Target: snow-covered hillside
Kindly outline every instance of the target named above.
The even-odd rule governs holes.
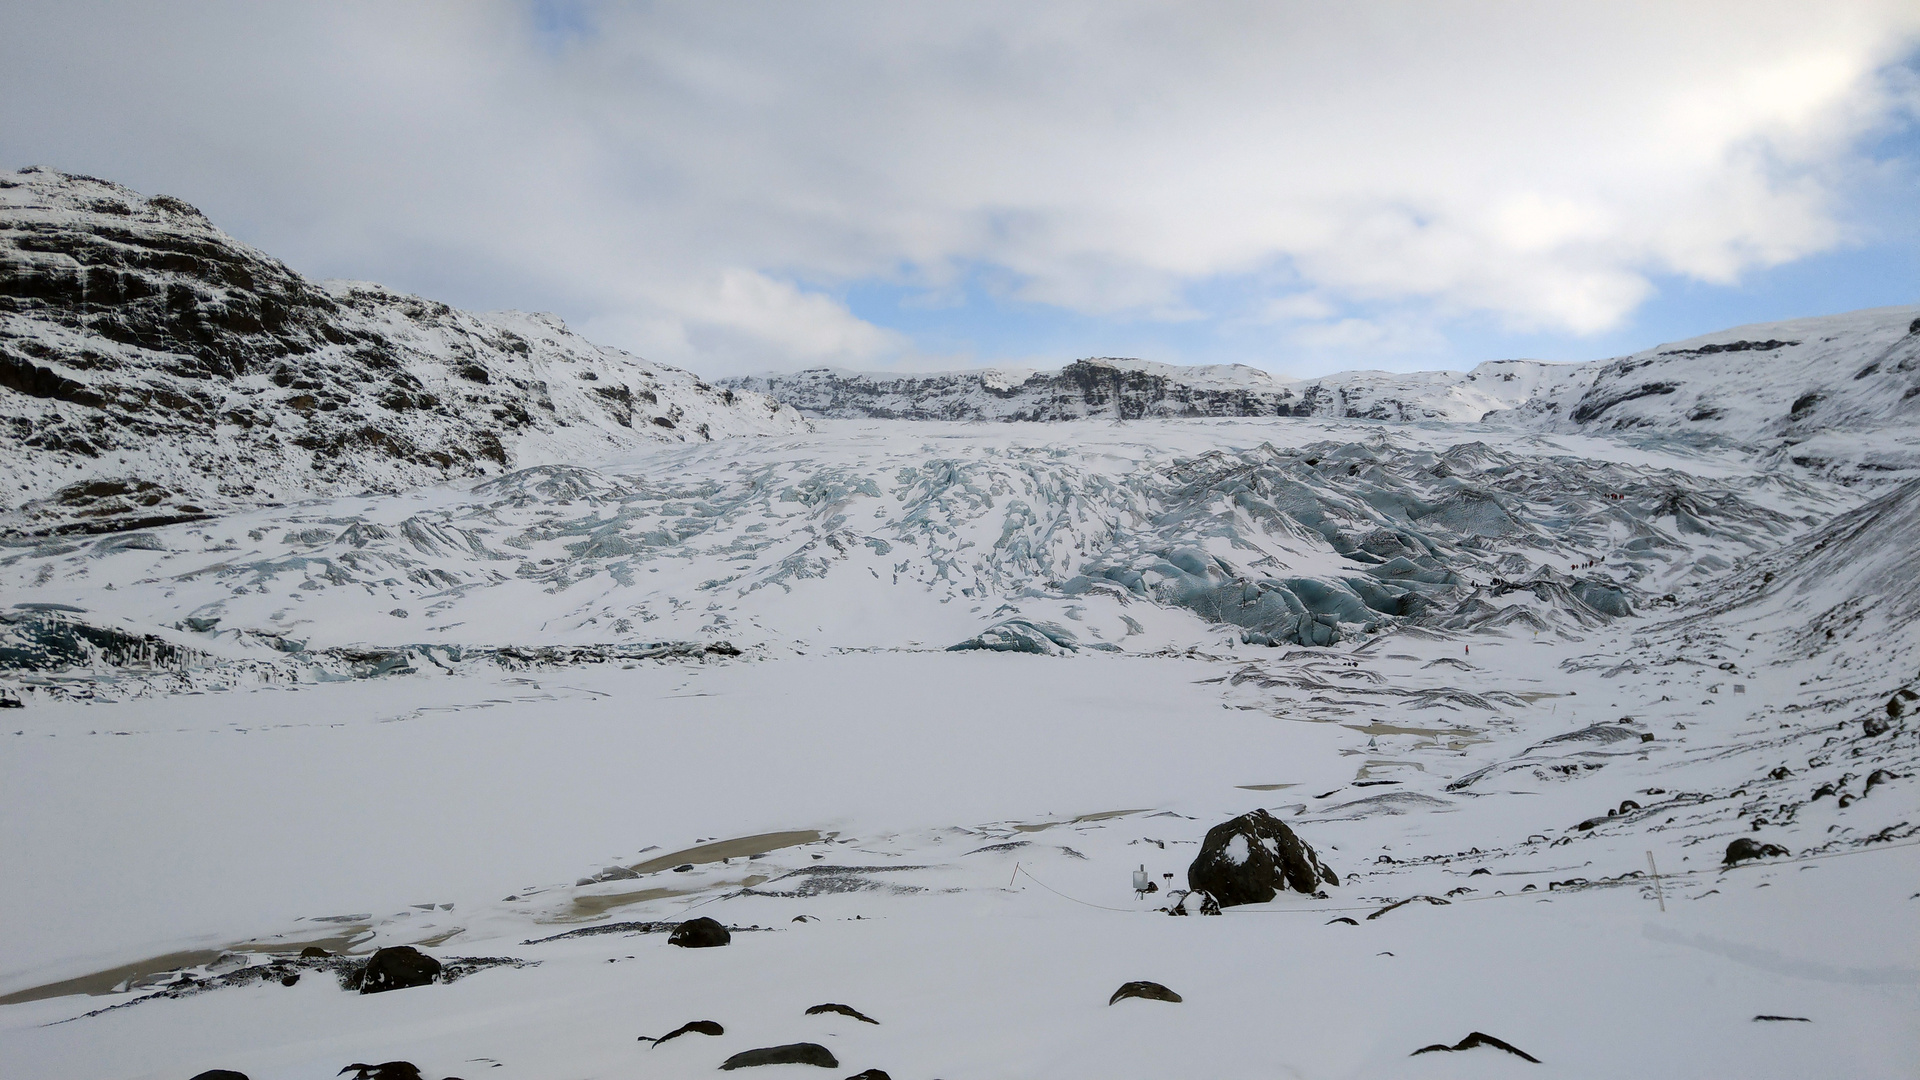
[[[1920,417],[1920,305],[1864,310],[1837,315],[1739,327],[1584,366],[1588,379],[1531,397],[1519,406],[1515,419],[1547,423],[1556,430],[1614,430],[1643,429],[1713,436],[1762,449],[1781,461],[1820,471],[1839,465],[1842,478],[1871,478],[1872,474],[1920,469],[1920,439],[1913,434]]]
[[[0,500],[0,528],[27,534],[106,531],[205,517],[235,509],[363,490],[390,491],[543,463],[602,456],[654,443],[793,432],[804,424],[795,413],[749,392],[712,387],[688,373],[588,343],[551,316],[516,312],[473,314],[362,282],[309,282],[283,264],[225,235],[190,205],[165,196],[148,198],[109,182],[42,169],[0,173],[0,455],[10,462]]]
[[[1558,431],[1649,429],[1740,443],[1792,464],[1852,479],[1920,471],[1920,304],[1734,328],[1615,359],[1563,365],[1515,359],[1482,363],[1469,372],[1348,372],[1312,379],[1288,380],[1245,366],[1185,367],[1132,359],[1098,358],[1077,361],[1057,371],[994,369],[895,375],[821,369],[727,380],[734,387],[766,393],[814,417],[1040,421],[1093,417],[1315,417],[1400,421],[1493,422]]]

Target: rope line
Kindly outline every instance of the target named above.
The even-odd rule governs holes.
[[[1132,909],[1112,907],[1093,903],[1076,898],[1051,887],[1034,876],[1021,865],[1016,866],[1017,873],[1024,875],[1045,889],[1073,902],[1102,910],[1115,911],[1125,913],[1136,913],[1141,909]]]

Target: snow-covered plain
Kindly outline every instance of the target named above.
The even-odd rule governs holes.
[[[1902,688],[1920,689],[1920,481],[1836,482],[1725,441],[1660,431],[1549,432],[1494,425],[1286,418],[1023,425],[824,421],[814,433],[694,445],[393,495],[339,498],[100,538],[46,540],[0,553],[1,647],[17,660],[0,687],[26,707],[0,713],[0,1069],[7,1077],[189,1077],[204,1068],[317,1080],[352,1062],[415,1061],[429,1078],[698,1076],[749,1047],[818,1041],[842,1064],[904,1077],[1909,1076],[1920,1055],[1920,734]],[[1170,918],[1129,884],[1136,866],[1178,888],[1208,826],[1257,807],[1286,820],[1340,876],[1340,886],[1206,917]],[[290,955],[314,940],[338,951],[414,942],[436,956],[516,958],[449,983],[362,997]],[[700,915],[740,928],[725,949],[678,949],[644,925]],[[242,964],[276,977],[154,999],[181,971],[230,983]],[[1491,1048],[1412,1055],[1478,1030],[1540,1061]],[[1137,978],[1173,987],[1182,1003],[1107,998]],[[1727,843],[1746,836],[1787,853],[1725,868]],[[643,1043],[696,1018],[719,1021],[726,1034]],[[804,1011],[842,1001],[880,1023]]]

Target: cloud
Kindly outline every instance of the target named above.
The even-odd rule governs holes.
[[[10,10],[0,42],[0,153],[189,197],[229,228],[312,273],[372,278],[473,306],[550,306],[634,350],[713,371],[829,363],[919,363],[912,340],[857,318],[839,297],[851,285],[879,281],[951,296],[969,279],[1007,300],[1118,320],[1305,319],[1328,341],[1364,341],[1349,307],[1422,311],[1426,330],[1387,318],[1391,340],[1431,339],[1431,319],[1487,318],[1519,330],[1601,332],[1625,320],[1663,274],[1720,283],[1850,242],[1845,190],[1866,139],[1914,116],[1914,77],[1898,63],[1920,43],[1920,10],[1905,2],[1805,5],[1181,4],[979,2],[965,5],[836,4],[52,5]],[[1285,285],[1230,312],[1195,301],[1196,284],[1288,267]]]

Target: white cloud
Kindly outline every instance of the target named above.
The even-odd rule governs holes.
[[[1912,76],[1889,66],[1920,43],[1920,9],[1908,2],[1820,4],[985,4],[587,6],[587,34],[540,38],[530,12],[508,4],[264,6],[53,6],[8,12],[0,39],[0,153],[180,194],[305,271],[382,279],[465,303],[558,307],[628,347],[705,369],[920,362],[907,338],[864,322],[830,294],[839,285],[878,278],[950,293],[964,275],[982,271],[1012,298],[1133,320],[1247,317],[1195,306],[1194,284],[1285,265],[1295,276],[1259,317],[1320,320],[1329,340],[1359,340],[1341,305],[1403,303],[1435,317],[1490,316],[1514,328],[1592,333],[1615,326],[1649,295],[1651,273],[1718,281],[1834,247],[1848,237],[1838,199],[1860,140],[1914,102]]]

